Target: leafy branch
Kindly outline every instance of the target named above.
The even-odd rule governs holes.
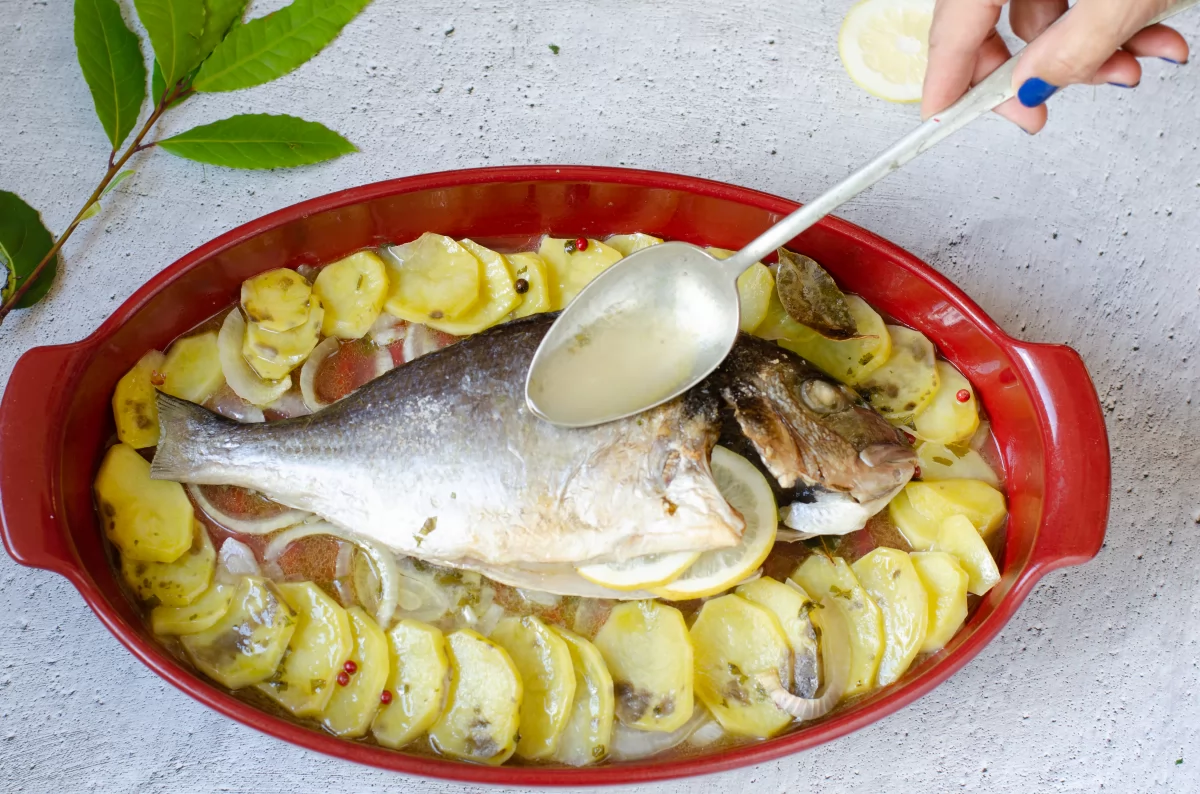
[[[196,94],[231,91],[261,85],[293,71],[330,43],[370,0],[297,0],[277,12],[242,23],[248,0],[133,0],[137,14],[150,40],[155,57],[150,79],[152,110],[132,140],[122,150],[146,103],[147,72],[139,37],[126,24],[116,0],[75,0],[74,35],[79,62],[99,119],[112,147],[104,176],[63,233],[55,240],[34,209],[13,192],[0,191],[0,265],[8,275],[0,294],[0,325],[12,310],[30,307],[46,296],[58,267],[61,249],[79,225],[100,213],[102,198],[134,172],[123,168],[133,155],[155,146],[176,156],[206,164],[245,169],[293,167],[321,162],[358,150],[345,138],[321,124],[286,115],[240,114],[155,141],[145,140],[165,113]]]

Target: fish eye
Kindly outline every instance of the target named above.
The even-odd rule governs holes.
[[[827,414],[844,410],[849,406],[849,402],[839,388],[824,380],[810,379],[801,384],[800,393],[804,402],[810,409],[819,414]]]

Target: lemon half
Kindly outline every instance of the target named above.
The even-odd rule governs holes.
[[[921,99],[923,82],[928,61],[929,33],[934,11],[934,0],[863,0],[851,8],[844,21],[839,36],[839,52],[845,68],[851,79],[868,92],[885,100],[896,102],[916,102]]]

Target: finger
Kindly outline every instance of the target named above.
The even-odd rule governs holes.
[[[1011,57],[1008,47],[999,35],[995,34],[989,37],[981,46],[972,80],[972,85],[980,82]],[[996,107],[996,112],[1031,133],[1037,132],[1045,125],[1047,114],[1045,107],[1027,108],[1017,102],[1010,100]]]
[[[1187,63],[1190,54],[1188,45],[1184,37],[1172,28],[1160,24],[1148,27],[1134,34],[1124,45],[1123,49],[1137,57],[1156,57],[1177,64]]]
[[[1110,56],[1087,82],[1093,85],[1109,84],[1127,88],[1136,86],[1140,83],[1142,74],[1141,66],[1133,55],[1128,52],[1121,50]]]
[[[1012,0],[1009,12],[1010,25],[1014,33],[1026,42],[1030,42],[1046,30],[1068,10],[1068,0]]]
[[[943,110],[964,94],[969,87],[982,44],[993,33],[1005,0],[937,0],[929,37],[929,55],[922,96],[922,117],[926,118]]]
[[[1079,0],[1071,10],[1031,43],[1022,54],[1014,76],[1014,86],[1021,104],[1028,106],[1040,105],[1059,88],[1074,83],[1089,83],[1114,52],[1167,4],[1169,0],[1148,0],[1144,2],[1130,2],[1126,0]]]

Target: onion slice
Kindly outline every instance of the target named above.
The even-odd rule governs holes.
[[[242,346],[246,331],[246,324],[239,308],[235,307],[227,315],[218,335],[218,352],[222,371],[229,386],[239,397],[257,406],[265,406],[275,401],[291,387],[292,382],[290,374],[277,381],[264,381],[250,367],[242,355]]]
[[[227,538],[222,545],[218,554],[216,569],[214,575],[216,581],[226,584],[236,584],[242,577],[248,575],[257,576],[262,573],[253,551],[246,544],[231,538]]]
[[[396,367],[390,351],[387,347],[380,347],[376,352],[374,357],[375,365],[375,378],[380,377]]]
[[[712,719],[706,708],[698,702],[694,706],[692,716],[684,725],[672,732],[667,733],[641,730],[629,728],[618,722],[614,723],[611,741],[610,759],[620,761],[636,760],[657,754],[675,747],[686,741],[698,730]]]
[[[823,692],[816,698],[801,698],[788,691],[781,683],[776,672],[758,675],[757,679],[765,688],[775,705],[801,722],[817,719],[831,711],[841,699],[849,681],[850,653],[850,637],[844,619],[836,609],[824,609],[820,616]]]
[[[301,523],[310,518],[313,514],[290,508],[280,514],[260,519],[239,519],[229,515],[218,508],[205,496],[199,486],[190,483],[186,485],[187,492],[205,514],[214,521],[229,530],[245,535],[262,535]]]
[[[324,360],[337,351],[340,347],[339,340],[334,337],[328,337],[314,348],[301,368],[300,377],[300,386],[304,402],[310,411],[315,413],[330,404],[321,402],[318,398],[315,391],[315,378]]]

